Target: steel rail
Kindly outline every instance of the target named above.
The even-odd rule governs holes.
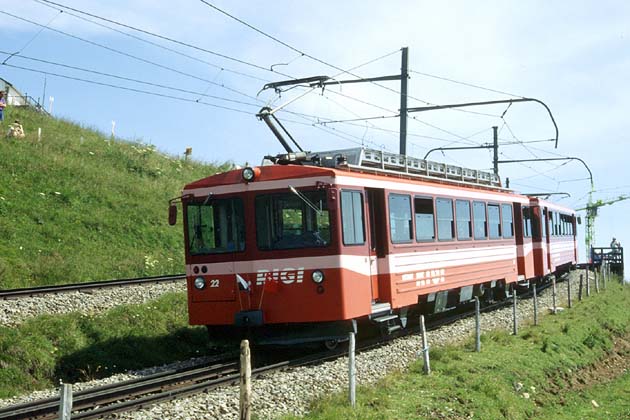
[[[93,419],[116,413],[142,408],[158,403],[183,397],[228,384],[238,384],[240,377],[237,362],[233,359],[226,359],[220,362],[222,355],[205,362],[206,366],[196,365],[190,368],[173,370],[77,392],[73,396],[73,419]],[[58,396],[46,399],[7,407],[0,409],[0,420],[18,420],[34,418],[49,419],[57,418],[59,403]],[[346,355],[345,349],[340,348],[333,351],[320,352],[259,367],[252,370],[253,377],[275,370],[321,363]],[[427,330],[434,330],[457,321],[474,315],[474,310],[468,310],[452,313],[442,313],[428,317]],[[385,338],[379,337],[363,340],[357,351],[362,352],[386,345],[393,339],[418,334],[419,326],[406,329]],[[490,312],[511,305],[511,297],[501,301],[484,306],[481,312]],[[533,292],[529,291],[517,295],[518,299],[530,298]],[[550,287],[551,283],[547,282],[538,286],[540,291]],[[90,406],[96,408],[89,411]]]
[[[0,290],[0,299],[7,299],[55,293],[61,293],[84,290],[107,288],[153,283],[170,282],[185,279],[185,274],[173,274],[171,275],[165,275],[145,277],[99,281],[94,281],[82,283],[43,286],[39,286],[30,288],[24,288]]]

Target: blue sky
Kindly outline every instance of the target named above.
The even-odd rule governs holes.
[[[630,3],[618,1],[530,2],[401,1],[239,2],[212,0],[213,4],[299,50],[344,70],[381,58],[352,71],[366,77],[400,73],[400,48],[408,45],[410,57],[409,106],[503,99],[511,96],[438,79],[427,74],[543,100],[551,109],[561,131],[557,150],[551,142],[503,145],[501,159],[522,159],[573,156],[583,158],[594,172],[595,198],[608,199],[630,192],[627,161],[630,99]],[[90,18],[99,23],[171,49],[165,50],[79,18],[34,0],[2,0],[1,51],[16,53],[6,64],[148,91],[155,95],[116,89],[0,65],[0,75],[31,96],[43,98],[47,109],[52,95],[54,114],[109,133],[115,120],[117,136],[147,142],[170,154],[180,154],[189,146],[197,160],[258,164],[263,155],[280,153],[283,149],[255,114],[265,104],[278,105],[305,92],[301,87],[277,95],[271,91],[259,92],[265,83],[289,78],[267,70],[271,67],[291,77],[322,75],[353,78],[265,37],[196,0],[175,3],[143,0],[59,0],[61,4],[143,29],[199,47],[193,49]],[[397,118],[323,125],[323,121],[395,115],[399,106],[398,82],[387,82],[389,90],[371,84],[332,86],[300,98],[278,114],[296,139],[308,150],[356,147],[362,145],[398,151]],[[491,126],[499,126],[501,143],[515,143],[552,138],[554,129],[544,109],[536,104],[517,104],[504,113],[506,105],[469,109],[486,115],[450,110],[416,114],[409,121],[409,154],[421,157],[432,147],[484,144],[492,139]],[[555,201],[573,207],[586,204],[589,187],[586,170],[578,162],[502,164],[499,175],[520,192],[569,192],[571,197]],[[596,224],[596,244],[607,246],[613,235],[630,246],[630,228],[626,222],[630,200],[602,208]],[[432,159],[475,168],[492,168],[489,150],[434,153]],[[37,62],[24,57],[50,61],[188,91],[181,92]],[[53,31],[60,30],[111,49],[106,49]],[[252,64],[248,65],[200,50],[207,50]],[[42,24],[44,29],[11,16],[7,13]],[[199,104],[197,100],[233,110]]]

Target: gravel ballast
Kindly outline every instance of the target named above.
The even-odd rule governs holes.
[[[315,366],[300,367],[265,374],[253,380],[253,403],[252,412],[261,419],[272,419],[288,413],[299,415],[307,413],[310,402],[319,397],[347,390],[348,375],[347,356]],[[124,419],[238,419],[239,389],[236,385],[221,388],[131,412],[118,414],[111,418]],[[393,340],[390,344],[358,354],[356,360],[358,385],[374,383],[389,373],[406,369],[411,362],[420,358],[421,338],[416,335]],[[428,333],[429,345],[433,347],[460,342],[473,334],[475,326],[474,316],[440,328]],[[500,329],[512,331],[512,306],[481,315],[482,332]],[[76,389],[83,389],[179,366],[176,364],[113,377],[103,380],[74,385]],[[58,390],[49,390],[7,400],[0,400],[0,406],[19,403],[29,400],[57,395]],[[538,295],[538,311],[540,315],[549,313],[552,306],[552,288],[550,287]],[[521,323],[533,319],[533,299],[518,301],[518,318]],[[577,297],[580,270],[572,272],[569,276],[574,304],[578,304]],[[559,306],[565,306],[567,297],[567,281],[557,283],[557,301]],[[591,281],[591,293],[595,293],[595,287]]]

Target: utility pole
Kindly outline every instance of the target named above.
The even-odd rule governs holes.
[[[493,126],[493,167],[494,173],[497,177],[499,176],[498,169],[498,128],[497,126]]]
[[[407,92],[408,70],[408,47],[402,47],[401,72],[401,85],[400,108],[400,155],[406,156],[407,134]]]

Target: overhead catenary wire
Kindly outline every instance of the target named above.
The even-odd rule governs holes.
[[[3,65],[9,67],[18,69],[67,79],[92,84],[128,91],[177,100],[187,102],[200,104],[212,107],[231,111],[249,115],[252,115],[252,112],[210,103],[182,97],[139,89],[116,85],[109,83],[101,82],[57,73],[9,64],[8,63]]]
[[[47,24],[42,26],[39,31],[36,32],[34,36],[29,39],[18,51],[11,53],[3,60],[2,64],[6,64],[13,56],[20,54],[46,29],[51,25],[53,21],[57,19],[63,12],[61,11],[49,20]]]
[[[274,73],[279,74],[285,77],[292,77],[292,76],[272,70],[268,68],[255,63],[240,59],[195,45],[166,36],[127,24],[111,19],[81,10],[56,2],[49,0],[37,0],[38,2],[42,2],[69,10],[122,27],[135,31],[170,42],[206,53],[231,61],[261,70]]]
[[[214,82],[208,79],[204,78],[152,61],[137,56],[84,38],[53,28],[48,27],[46,29],[80,41],[109,51],[165,70],[173,72],[177,74],[215,85],[253,100],[259,101],[259,99],[240,91],[222,84]],[[0,13],[10,16],[16,19],[24,21],[40,27],[46,26],[26,18],[21,17],[0,9]]]
[[[198,92],[152,82],[122,76],[95,70],[75,66],[27,56],[19,55],[17,58],[48,64],[65,68],[117,79],[145,85],[170,90],[196,95],[202,97],[206,97],[223,101],[256,107],[260,104],[246,102],[214,95],[207,94],[204,92]],[[0,54],[10,54],[8,53],[0,50]]]
[[[100,27],[105,28],[136,40],[176,54],[198,62],[230,73],[245,77],[264,82],[269,82],[268,80],[249,74],[242,72],[204,60],[158,43],[150,41],[146,39],[118,29],[109,26],[68,11],[69,10],[77,10],[68,7],[67,10],[62,9],[61,6],[57,7],[50,4],[44,0],[32,0],[35,2],[54,10],[58,10],[76,18]]]
[[[409,70],[409,72],[428,77],[445,81],[451,82],[457,84],[475,88],[495,93],[502,94],[519,98],[524,98],[523,96],[503,91],[485,87],[478,85],[466,82],[459,81],[454,79],[448,78],[414,70]]]
[[[222,9],[206,0],[199,0],[204,4],[218,12],[238,22],[243,25],[283,46],[312,60],[332,68],[340,72],[337,76],[348,74],[354,77],[361,78],[363,77],[351,72],[353,70],[346,70],[340,67],[305,52],[256,27],[245,21]],[[397,90],[373,81],[369,82],[374,85],[394,93],[401,95],[402,93]],[[474,111],[459,109],[453,109],[454,111],[477,114],[495,117],[499,117],[495,115],[481,113]],[[407,98],[416,100],[428,105],[437,105],[435,104],[415,97],[407,94]]]

